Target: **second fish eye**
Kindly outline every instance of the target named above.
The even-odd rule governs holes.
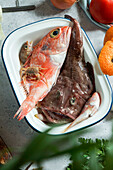
[[[28,46],[26,45],[24,45],[24,49],[27,49]]]
[[[70,104],[73,105],[75,105],[76,99],[77,98],[73,97],[70,99]]]
[[[58,36],[59,32],[60,34],[60,29],[58,27],[57,29],[52,31],[50,35],[51,38],[56,38],[54,37]]]

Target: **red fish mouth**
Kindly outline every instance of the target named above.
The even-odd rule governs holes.
[[[69,46],[69,43],[70,43],[70,38],[71,38],[71,30],[72,30],[72,28],[68,26],[64,26],[62,32],[61,32],[62,36],[61,36],[61,41],[60,41],[60,44],[57,44],[57,55],[58,53],[61,53],[61,48],[63,53],[66,50],[66,52]],[[62,32],[64,32],[62,33]],[[60,50],[59,50],[60,49]],[[60,51],[60,52],[59,52]]]
[[[71,32],[72,28],[68,26],[64,26],[61,32],[61,33],[63,36],[63,40],[66,40],[65,44],[66,42],[68,45],[71,37]],[[62,34],[62,32],[63,32],[63,33]]]

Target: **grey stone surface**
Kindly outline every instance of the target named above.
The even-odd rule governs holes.
[[[103,41],[105,33],[105,31],[101,29],[92,23],[91,22],[84,13],[77,3],[76,3],[69,9],[65,10],[61,10],[57,9],[51,4],[50,0],[28,0],[24,1],[20,0],[20,5],[28,5],[32,4],[36,5],[36,10],[27,12],[7,13],[3,13],[3,20],[2,24],[3,30],[6,36],[15,29],[19,27],[27,24],[41,19],[59,16],[62,17],[66,14],[68,14],[77,19],[80,23],[83,29],[85,30],[89,37],[98,55],[103,45]],[[3,65],[1,57],[0,58],[0,134],[6,143],[12,151],[13,155],[19,154],[17,153],[21,151],[21,150],[29,141],[34,134],[38,135],[38,133],[32,130],[25,121],[24,118],[20,123],[17,119],[13,119],[13,116],[15,112],[16,112],[18,108],[18,104],[14,95],[7,76]],[[111,134],[111,124],[113,117],[112,113],[108,113],[110,114],[102,121],[96,125],[93,126],[88,129],[92,130],[88,133],[85,133],[84,136],[90,138],[90,137],[95,138],[108,138]],[[64,157],[51,160],[44,162],[45,170],[53,170],[51,169],[58,170],[63,170],[69,161],[68,156],[64,156]],[[3,7],[11,6],[15,6],[15,0],[0,0],[0,5]],[[110,79],[111,83],[113,82],[113,78],[111,76]]]

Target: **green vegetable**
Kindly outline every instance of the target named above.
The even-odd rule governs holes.
[[[84,146],[84,149],[86,145],[88,149],[84,150],[83,154],[82,155],[81,159],[85,160],[84,161],[82,165],[82,168],[80,169],[87,170],[91,170],[89,169],[93,170],[92,164],[95,164],[94,169],[98,170],[103,169],[106,167],[106,155],[108,147],[108,142],[109,144],[108,140],[101,139],[103,140],[97,139],[94,141],[91,139],[79,138],[79,142],[81,143],[81,146]],[[74,162],[72,157],[71,156],[70,160],[72,161],[67,168],[67,170],[74,170],[74,166],[76,163],[76,159]],[[90,148],[88,147],[93,146]]]
[[[113,168],[113,134],[112,132],[112,137],[108,139],[110,140],[101,139],[103,140],[97,139],[94,142],[92,139],[78,138],[78,135],[81,136],[84,134],[84,131],[81,131],[67,135],[57,136],[48,135],[47,132],[49,131],[46,131],[46,132],[38,134],[29,144],[23,151],[24,152],[20,154],[20,156],[14,158],[5,165],[1,167],[1,170],[18,170],[19,168],[27,163],[33,162],[37,164],[39,166],[37,167],[41,167],[41,163],[45,160],[51,158],[66,154],[70,154],[71,156],[71,162],[67,168],[66,170],[104,170],[102,169],[108,170],[112,170]],[[40,168],[40,169],[44,169],[42,168]]]

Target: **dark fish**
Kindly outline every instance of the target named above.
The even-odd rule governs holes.
[[[65,122],[70,122],[76,119],[79,115],[82,109],[87,101],[95,91],[95,85],[93,69],[92,65],[88,62],[87,64],[84,59],[83,46],[83,37],[80,25],[79,24],[76,20],[71,17],[66,15],[65,17],[71,20],[73,24],[70,43],[66,58],[60,74],[55,85],[52,88],[52,89],[44,99],[40,103],[40,108],[42,112],[47,119],[48,122],[56,123]]]

